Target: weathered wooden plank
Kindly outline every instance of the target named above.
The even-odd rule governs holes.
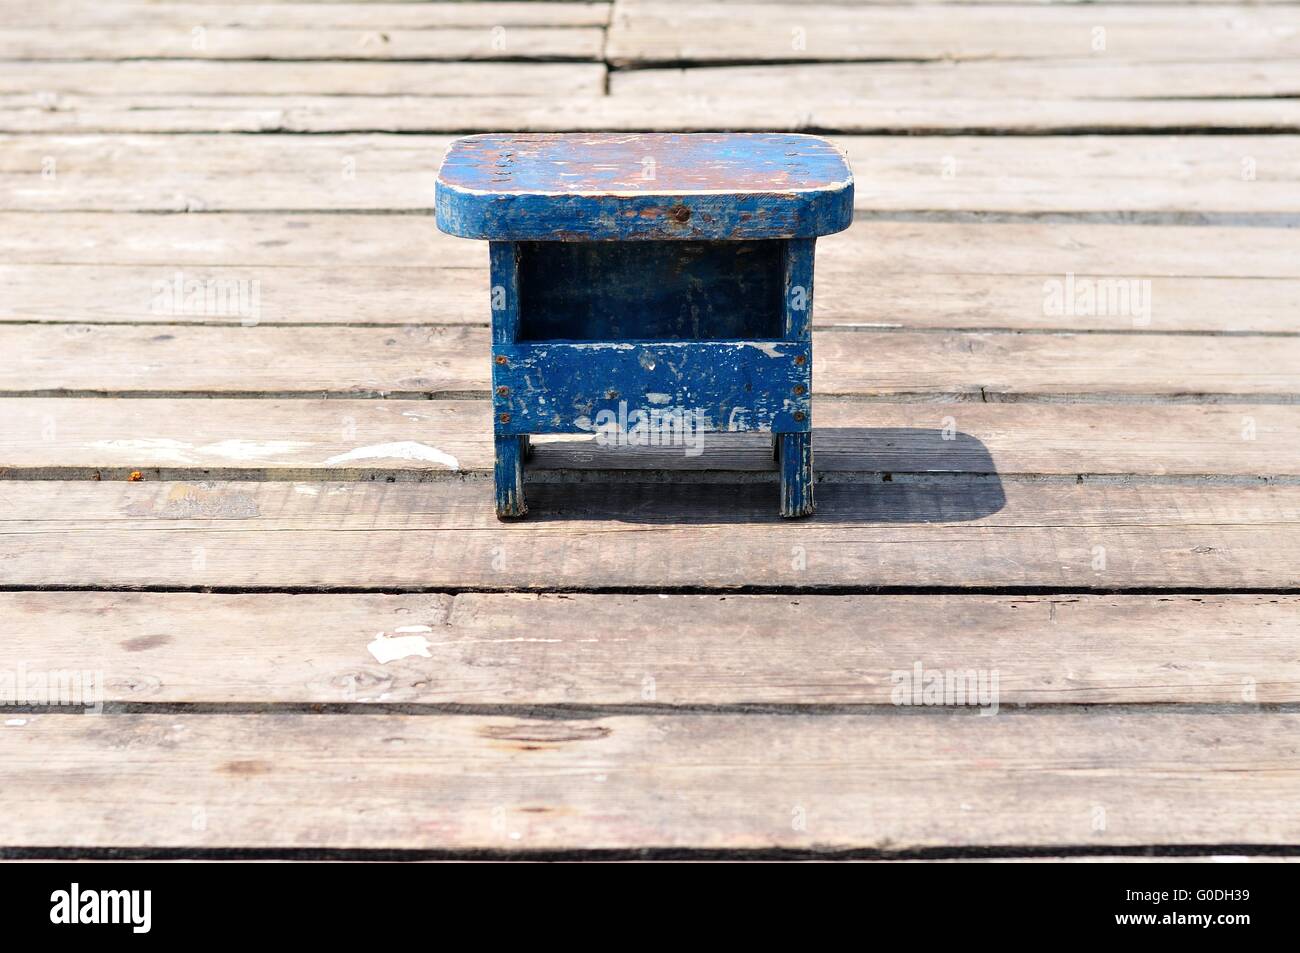
[[[1179,9],[1165,6],[1108,6],[1083,9],[1071,6],[916,6],[851,8],[831,5],[784,8],[774,5],[667,4],[653,0],[624,0],[615,7],[605,56],[615,66],[677,65],[769,61],[1047,59],[1091,56],[1153,61],[1224,61],[1285,58],[1300,53],[1300,36],[1294,32],[1294,15],[1289,9],[1249,7]]]
[[[1039,212],[1066,211],[1103,212],[1107,210],[1283,213],[1294,209],[1286,194],[1300,194],[1292,179],[1300,174],[1282,154],[1298,147],[1286,137],[1123,137],[1081,136],[1016,139],[1008,137],[928,137],[902,138],[842,137],[837,140],[848,152],[855,174],[855,208],[865,210],[907,210]]]
[[[0,457],[0,471],[8,478],[98,475],[111,479],[139,471],[151,478],[181,479],[204,475],[245,476],[280,479],[411,478],[492,470],[491,409],[485,402],[452,400],[415,404],[375,401],[122,399],[0,398],[0,414],[10,425]],[[1300,410],[1291,405],[1125,405],[1122,428],[1112,427],[1117,407],[1091,404],[872,404],[814,401],[816,464],[819,473],[998,473],[1027,475],[1128,474],[1167,476],[1283,477],[1300,475],[1300,460],[1293,450],[1300,433]],[[773,472],[769,442],[763,437],[709,435],[697,456],[685,456],[679,448],[602,447],[589,438],[536,442],[528,472],[561,469]]]
[[[0,324],[0,352],[11,355],[0,385],[9,395],[32,394],[131,393],[426,395],[486,394],[490,385],[489,336],[486,328],[445,326],[372,327],[56,325]],[[1141,334],[1012,334],[996,332],[903,333],[827,330],[814,333],[814,394],[894,397],[914,395],[967,395],[987,399],[1039,395],[1127,395],[1160,399],[1190,395],[1250,397],[1288,400],[1300,392],[1300,337],[1213,336]]]
[[[188,31],[197,24],[210,28],[377,30],[509,26],[562,27],[606,25],[611,4],[603,2],[550,2],[542,4],[515,0],[448,2],[330,2],[225,2],[221,3],[161,2],[124,2],[102,3],[91,0],[54,0],[38,5],[10,4],[6,10],[6,28],[65,28],[69,22],[80,28],[138,28],[145,23],[152,28],[171,27]]]
[[[321,266],[340,272],[339,266],[486,268],[486,250],[481,243],[441,234],[430,217],[352,214],[228,214],[159,216],[154,214],[92,213],[37,214],[0,212],[0,253],[6,265],[47,263],[159,265],[163,270],[154,280],[175,276],[171,269],[198,266],[236,266],[243,268],[287,266]],[[1266,242],[1252,242],[1249,233],[1241,238],[1278,267],[1283,267],[1278,254],[1269,255]],[[1279,238],[1278,230],[1265,229],[1262,233]],[[1034,245],[1031,237],[1025,241],[1026,250]],[[1247,267],[1244,255],[1236,266]]]
[[[730,6],[746,6],[770,4],[797,8],[833,6],[849,7],[875,5],[887,6],[928,5],[966,5],[977,6],[989,4],[999,6],[1031,4],[1058,6],[1087,2],[1092,4],[1095,0],[709,0],[712,4]],[[1223,6],[1225,0],[1101,0],[1095,4],[1100,6],[1123,5],[1149,6],[1168,3],[1177,5],[1200,4]],[[1297,0],[1248,0],[1253,5],[1293,5]],[[236,0],[236,2],[255,2],[255,0]],[[320,2],[335,2],[335,0],[320,0]],[[169,3],[173,0],[161,0]],[[660,0],[667,3],[672,0]]]
[[[1293,596],[827,596],[514,594],[314,595],[23,591],[0,593],[0,607],[12,630],[0,655],[0,672],[89,672],[98,702],[226,704],[701,705],[892,705],[915,672],[982,672],[985,708],[1032,704],[1133,703],[1293,703],[1300,699],[1300,664],[1293,649],[1300,634],[1300,600]]]
[[[1065,221],[1051,223],[899,222],[862,220],[844,233],[818,241],[818,274],[859,268],[866,275],[892,273],[990,275],[1061,275],[1065,273],[1165,277],[1300,277],[1295,231],[1287,228],[1166,225],[1122,225]],[[89,216],[72,220],[84,225],[87,238],[97,232],[89,227],[108,218]],[[168,227],[177,217],[166,217],[157,227]],[[305,232],[300,240],[311,241]]]
[[[0,754],[12,770],[0,796],[0,842],[7,846],[298,847],[503,850],[683,847],[907,850],[920,847],[1295,843],[1300,837],[1300,766],[1294,744],[1300,715],[1102,710],[1029,713],[987,718],[971,713],[935,717],[894,711],[870,715],[656,715],[550,721],[504,716],[459,717],[165,714],[82,717],[54,714],[20,717],[0,731]]]
[[[1300,487],[1001,480],[994,478],[820,484],[813,522],[781,521],[773,485],[579,482],[529,487],[530,520],[502,525],[495,518],[491,480],[380,483],[7,481],[0,483],[0,586],[226,587],[502,590],[720,588],[871,589],[877,587],[1025,587],[1079,590],[1292,588],[1300,574]]]
[[[605,31],[599,27],[480,26],[427,29],[383,28],[378,24],[368,28],[332,29],[327,26],[284,29],[207,26],[193,20],[188,26],[159,27],[143,19],[127,30],[118,25],[100,28],[68,27],[0,28],[0,47],[10,61],[90,60],[105,61],[156,59],[249,61],[254,60],[312,61],[383,60],[455,61],[600,60]]]
[[[148,479],[190,479],[208,476],[277,479],[427,479],[471,473],[485,475],[492,470],[491,407],[482,400],[445,400],[419,403],[363,400],[0,398],[0,418],[8,423],[0,455],[0,474],[8,478],[99,477],[119,480],[138,470]],[[813,403],[815,465],[820,474],[997,473],[1005,475],[1140,475],[1150,477],[1218,476],[1275,478],[1300,476],[1300,405],[1128,405],[1031,403],[895,404],[820,400]],[[696,470],[775,476],[769,439],[763,435],[708,435],[700,441],[700,455],[685,455],[680,447],[599,446],[593,439],[536,440],[528,468],[531,477],[548,470],[671,470],[677,480]]]
[[[187,60],[177,61],[97,62],[30,62],[0,63],[0,93],[155,94],[162,90],[170,94],[300,95],[533,96],[598,96],[603,94],[606,66],[595,63],[424,62],[402,63],[366,62],[237,62]]]
[[[1300,239],[1292,229],[1263,229],[1274,245],[1262,258],[1243,254],[1260,246],[1255,229],[1142,228],[1142,246],[1125,257],[1134,230],[1126,228],[1122,243],[1093,248],[1082,245],[1116,233],[1112,226],[1025,226],[858,221],[847,237],[819,243],[815,324],[824,328],[917,328],[1259,333],[1294,333],[1300,282],[1294,277],[1203,277],[1194,272],[1286,272],[1285,253],[1300,262]],[[81,324],[485,324],[487,317],[486,251],[470,242],[436,237],[425,218],[348,217],[342,224],[322,215],[271,223],[235,216],[121,218],[117,245],[100,241],[115,216],[69,216],[85,248],[60,247],[65,215],[39,221],[13,215],[12,260],[44,254],[57,259],[86,259],[99,250],[109,257],[146,260],[156,247],[156,264],[0,264],[0,321],[77,322]],[[339,263],[328,267],[295,264],[312,247]],[[1025,246],[1028,235],[1062,246],[1056,258]],[[409,243],[392,257],[410,265],[375,264],[384,252],[404,238]],[[1186,250],[1185,274],[1161,273],[1179,269],[1179,249]],[[145,228],[154,223],[161,236],[149,240]],[[1077,242],[1073,252],[1062,243],[1067,236]],[[231,228],[238,217],[248,229]],[[337,233],[339,242],[322,248]]]
[[[1129,212],[1291,215],[1300,211],[1300,173],[1292,160],[1300,142],[1298,136],[1217,136],[1155,137],[837,137],[836,144],[847,150],[855,173],[855,208],[861,212]],[[188,135],[184,151],[168,136],[0,136],[0,207],[11,210],[214,211],[311,209],[428,211],[432,206],[438,161],[449,141],[445,136],[367,135]]]
[[[385,132],[434,133],[512,129],[537,132],[644,130],[650,115],[657,131],[702,132],[724,127],[732,131],[924,134],[979,132],[1018,134],[1148,131],[1231,130],[1258,132],[1300,132],[1300,104],[1290,99],[1085,100],[1071,99],[914,98],[910,99],[757,98],[723,89],[708,94],[631,92],[608,97],[550,99],[534,96],[260,96],[143,94],[94,96],[80,93],[0,93],[0,132],[49,133]],[[659,108],[666,95],[674,97],[671,111]]]
[[[824,394],[884,394],[909,392],[915,384],[944,380],[938,391],[981,395],[985,400],[1012,393],[1175,395],[1248,394],[1282,397],[1295,392],[1300,380],[1300,338],[1262,338],[1143,335],[1027,335],[972,332],[877,337],[875,332],[846,333],[827,331],[815,336],[814,392]]]
[[[742,89],[747,96],[777,104],[795,102],[818,114],[838,103],[857,103],[864,111],[890,102],[994,99],[1019,103],[1034,114],[1034,100],[1160,100],[1158,108],[1180,108],[1170,99],[1293,96],[1300,92],[1300,64],[1293,59],[1257,60],[1246,62],[1162,62],[1146,58],[1131,62],[1109,57],[983,62],[890,63],[814,63],[624,70],[610,73],[610,89],[616,102],[620,97],[672,97],[686,101],[734,96]],[[1062,121],[1076,108],[1081,116],[1089,115],[1083,102],[1063,103]],[[1084,10],[1099,10],[1090,3]]]
[[[0,321],[215,324],[485,324],[489,315],[489,287],[486,268],[370,265],[339,267],[188,266],[128,265],[25,265],[0,265]],[[250,237],[247,244],[251,260],[258,242]],[[1240,282],[1244,293],[1255,286]]]
[[[863,274],[859,268],[832,266],[819,264],[815,324],[825,327],[986,329],[993,328],[1036,330],[1259,332],[1286,334],[1296,333],[1295,309],[1300,300],[1300,283],[1292,279],[1162,278],[1065,273],[1024,275],[918,274]],[[1134,307],[1127,308],[1100,303],[1109,295],[1122,294],[1126,288]],[[1086,305],[1087,296],[1094,295],[1095,305]]]
[[[865,274],[1063,275],[1068,272],[1102,276],[1300,278],[1300,260],[1293,228],[1166,225],[1133,226],[1074,221],[998,223],[864,220],[843,233],[818,241],[818,271],[859,269]],[[165,268],[199,266],[389,266],[486,268],[486,250],[481,243],[441,234],[426,217],[353,214],[267,214],[217,213],[200,216],[162,216],[150,214],[63,213],[47,215],[0,212],[0,253],[6,265],[52,263],[157,265]]]

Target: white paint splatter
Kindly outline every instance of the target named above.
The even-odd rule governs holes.
[[[422,460],[441,464],[453,470],[459,470],[458,461],[455,457],[437,448],[413,441],[402,441],[362,447],[328,458],[324,465],[331,466],[363,460],[379,459]]]
[[[431,658],[428,639],[421,635],[407,635],[391,637],[380,631],[367,647],[372,656],[381,664],[413,656]]]
[[[287,441],[272,441],[260,442],[231,439],[196,447],[190,443],[170,438],[141,438],[94,441],[87,446],[91,449],[124,452],[132,454],[147,454],[157,463],[194,464],[202,454],[236,460],[249,460],[288,454],[311,446],[311,442]]]
[[[394,631],[398,633],[427,632],[432,632],[432,627],[425,625],[409,625],[405,626],[397,627]]]
[[[649,403],[657,405],[663,405],[667,404],[672,400],[671,395],[659,392],[646,392],[646,398]]]
[[[298,484],[293,487],[295,493],[312,496],[316,496],[320,493],[317,487],[309,485]]]
[[[250,460],[289,454],[312,446],[311,442],[291,441],[270,441],[260,442],[235,439],[229,439],[197,447],[198,452],[235,460]]]
[[[13,719],[9,719],[5,721],[5,725],[11,727],[17,727],[27,725],[27,719],[15,718]]]
[[[156,463],[190,464],[194,462],[191,451],[194,449],[192,444],[168,438],[143,438],[136,439],[100,440],[87,445],[89,449],[104,451],[118,451],[134,454],[147,454]]]

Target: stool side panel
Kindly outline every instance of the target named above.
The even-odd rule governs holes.
[[[493,407],[499,432],[538,433],[590,433],[610,422],[643,420],[678,421],[702,431],[744,431],[799,432],[810,428],[811,343],[770,340],[756,341],[630,342],[612,343],[555,342],[496,345],[493,349]]]

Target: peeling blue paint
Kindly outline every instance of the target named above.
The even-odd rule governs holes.
[[[784,517],[813,512],[811,429],[811,330],[815,238],[848,227],[852,213],[853,177],[841,152],[817,137],[769,134],[647,135],[478,135],[453,142],[437,180],[437,222],[444,232],[491,241],[492,366],[497,514],[506,519],[525,515],[523,472],[530,434],[690,427],[692,432],[751,431],[773,432]]]
[[[844,230],[852,221],[853,178],[844,155],[830,143],[814,136],[762,134],[580,134],[473,135],[452,142],[436,182],[435,201],[438,225],[444,231],[467,238],[520,241],[723,240],[814,237]]]
[[[592,433],[601,414],[686,412],[704,432],[799,432],[810,428],[811,344],[778,340],[765,341],[609,342],[552,342],[493,346],[493,399],[498,433]]]

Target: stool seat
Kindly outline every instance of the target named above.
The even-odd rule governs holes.
[[[458,138],[448,149],[436,185],[437,222],[444,231],[467,238],[509,241],[737,240],[813,238],[847,229],[852,220],[853,178],[845,156],[826,140],[802,134],[492,134]]]

